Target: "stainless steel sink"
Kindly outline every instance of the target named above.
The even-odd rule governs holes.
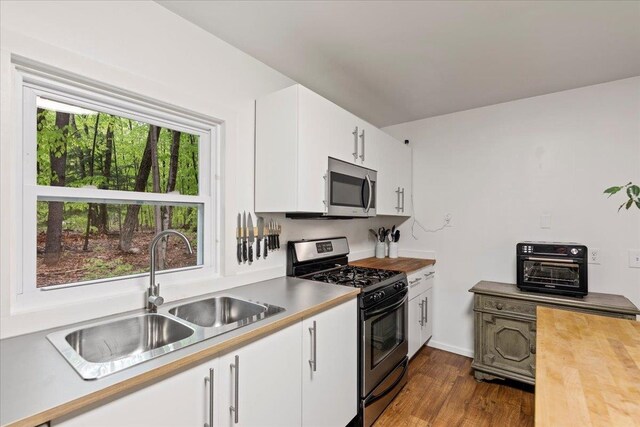
[[[149,312],[141,314],[59,331],[46,335],[49,340],[80,375],[83,379],[96,379],[160,356],[170,352],[256,322],[281,312],[284,308],[268,304],[248,301],[228,296],[218,296],[175,306],[163,314]]]
[[[48,339],[53,343],[67,360],[78,372],[84,379],[96,379],[156,357],[198,341],[196,330],[187,324],[178,320],[164,315],[148,313],[88,326],[80,329],[60,331],[48,335]]]
[[[170,309],[169,313],[184,320],[202,327],[215,327],[217,328],[232,324],[240,324],[239,326],[250,323],[265,317],[265,315],[269,309],[268,306],[231,297],[225,296],[221,296],[193,302]]]

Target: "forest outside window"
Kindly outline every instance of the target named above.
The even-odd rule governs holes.
[[[169,238],[157,245],[158,270],[181,271],[205,264],[204,237],[205,227],[212,227],[212,190],[208,174],[211,166],[211,146],[213,128],[185,126],[180,120],[170,121],[165,115],[159,118],[117,106],[69,97],[63,94],[26,87],[23,93],[24,111],[24,168],[25,252],[24,267],[34,280],[30,290],[53,289],[75,285],[127,279],[149,273],[149,244],[156,233],[168,229],[176,229],[186,235],[194,248],[194,255],[187,254],[181,240]]]

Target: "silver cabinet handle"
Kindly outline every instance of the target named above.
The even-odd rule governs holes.
[[[365,130],[363,129],[361,133],[360,137],[362,141],[362,154],[359,156],[363,163],[365,160]]]
[[[428,322],[428,297],[425,297],[424,302],[424,324],[425,326]]]
[[[411,288],[417,285],[422,279],[423,278],[419,277],[415,279],[414,279],[409,282]]]
[[[239,420],[239,357],[237,354],[235,357],[235,364],[230,365],[231,369],[235,369],[234,374],[234,405],[230,406],[230,410],[234,413],[234,423],[237,424]]]
[[[422,326],[424,326],[424,300],[422,300],[419,304],[420,308],[420,312],[421,316],[420,317],[419,324]]]
[[[424,274],[425,278],[429,278],[435,275],[435,271],[430,271],[432,272],[426,273]]]
[[[400,187],[398,187],[396,191],[397,195],[397,200],[396,211],[399,212],[400,210]]]
[[[209,409],[208,413],[209,417],[209,423],[204,423],[204,427],[213,427],[214,425],[213,418],[214,420],[214,369],[210,367],[209,372],[209,376],[204,378],[205,384],[209,384]]]
[[[352,153],[354,157],[354,162],[357,161],[358,155],[358,128],[356,125],[354,132],[352,133],[354,136],[354,152]]]
[[[404,214],[405,206],[405,190],[406,189],[402,188],[401,195],[402,204],[401,205],[401,210]]]
[[[309,361],[310,366],[315,373],[317,369],[317,328],[316,321],[313,321],[313,327],[308,328],[311,335],[311,358]]]

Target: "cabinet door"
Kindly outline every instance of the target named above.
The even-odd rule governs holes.
[[[420,298],[424,301],[424,308],[425,312],[424,315],[425,317],[421,331],[421,341],[420,346],[424,345],[431,337],[433,333],[433,288],[429,288],[427,291],[422,294]]]
[[[354,134],[359,120],[350,113],[317,94],[302,86],[298,86],[298,146],[297,167],[298,181],[297,185],[298,211],[309,212],[323,212],[325,207],[323,203],[326,197],[326,183],[323,177],[327,172],[329,156],[347,162],[354,163],[356,159],[354,155],[359,134]]]
[[[345,426],[356,416],[358,408],[357,373],[358,354],[357,350],[358,340],[357,327],[358,321],[357,300],[354,299],[304,320],[302,331],[302,426]]]
[[[408,331],[408,356],[412,358],[422,345],[421,337],[422,331],[422,318],[423,314],[422,307],[424,294],[420,294],[408,302],[408,320],[409,324]]]
[[[288,327],[219,357],[219,394],[217,410],[220,426],[230,427],[247,426],[273,427],[299,426],[301,422],[301,395],[300,391],[301,377],[301,321]]]
[[[396,191],[399,186],[397,177],[398,173],[396,162],[393,158],[398,155],[394,150],[395,146],[393,138],[381,131],[377,129],[372,131],[367,143],[368,147],[368,157],[373,169],[377,170],[377,195],[376,213],[379,215],[398,215],[398,194]]]
[[[209,381],[210,369],[214,369],[214,379],[218,375],[217,358],[183,372],[157,382],[93,409],[79,414],[74,414],[51,421],[51,426],[70,427],[83,427],[87,426],[98,427],[127,426],[148,427],[164,426],[168,427],[183,426],[202,427],[205,423],[209,423],[209,411],[211,400]],[[214,403],[218,396],[214,390]]]
[[[404,216],[410,216],[412,213],[412,163],[413,165],[412,151],[411,147],[406,145],[403,143],[396,141],[396,159],[398,165],[397,172],[397,180],[398,184],[404,191],[404,198],[401,197],[400,202],[402,209],[399,215]]]
[[[486,365],[532,377],[535,377],[535,361],[536,329],[535,320],[525,320],[486,313],[482,313],[482,322],[481,327],[484,340],[482,347],[482,362]]]

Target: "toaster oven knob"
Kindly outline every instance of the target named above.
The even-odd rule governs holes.
[[[570,251],[572,255],[577,255],[579,251],[577,248],[572,248]]]

